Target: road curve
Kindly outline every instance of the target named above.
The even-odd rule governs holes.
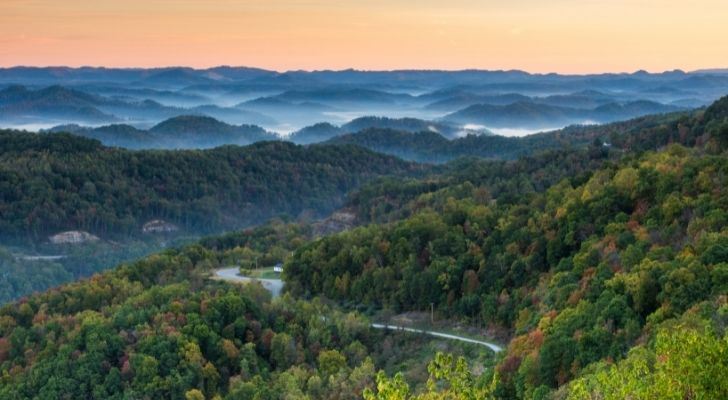
[[[257,279],[239,275],[239,267],[229,267],[216,270],[214,273],[214,278],[231,282],[246,283],[256,281],[260,282],[265,289],[269,290],[274,298],[279,296],[283,287],[283,282],[278,279]],[[375,329],[385,329],[395,331],[401,331],[422,334],[447,339],[485,346],[495,352],[503,351],[502,347],[492,343],[446,333],[405,327],[401,326],[372,323],[370,326]]]
[[[280,296],[283,286],[283,282],[279,279],[261,279],[248,277],[239,275],[239,267],[230,267],[228,268],[219,269],[214,272],[214,278],[231,282],[246,283],[255,281],[260,282],[262,286],[271,292],[273,298]]]
[[[503,350],[501,347],[493,343],[477,340],[456,335],[433,331],[404,327],[401,326],[372,323],[370,327],[377,329],[383,329],[395,331],[402,331],[422,334],[469,343],[481,345],[487,347],[495,352],[499,352]]]

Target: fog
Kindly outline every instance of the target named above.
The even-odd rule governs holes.
[[[672,72],[663,74],[549,75],[532,75],[518,71],[507,72],[499,71],[420,71],[370,72],[350,71],[288,72],[258,71],[249,74],[245,69],[228,69],[225,74],[211,74],[204,70],[181,69],[141,70],[69,70],[63,75],[54,74],[52,69],[18,67],[0,70],[0,128],[61,131],[58,126],[77,126],[72,133],[85,134],[95,129],[96,138],[123,146],[109,131],[121,132],[120,128],[104,129],[109,126],[124,125],[127,133],[134,130],[153,131],[155,126],[184,115],[217,120],[187,118],[186,133],[198,129],[198,135],[210,134],[211,130],[250,131],[253,126],[268,133],[257,138],[287,138],[296,132],[323,122],[342,128],[341,133],[352,133],[343,128],[358,119],[371,116],[425,121],[403,125],[422,127],[440,123],[454,138],[476,132],[516,137],[558,129],[575,124],[599,124],[651,114],[667,113],[703,106],[728,90],[728,76],[717,74]],[[245,144],[251,139],[227,135],[232,144]],[[202,139],[184,145],[209,147]],[[165,143],[150,141],[149,147],[164,147]],[[216,146],[227,138],[208,143]]]

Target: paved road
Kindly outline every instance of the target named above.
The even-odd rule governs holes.
[[[456,335],[433,331],[405,327],[392,325],[387,325],[375,323],[371,323],[371,327],[377,329],[384,329],[396,331],[403,331],[428,335],[448,339],[481,345],[489,348],[495,352],[499,352],[503,350],[501,347],[493,343],[477,340]]]
[[[16,255],[15,258],[19,260],[36,261],[53,261],[62,259],[68,257],[64,255]]]
[[[265,289],[269,290],[274,298],[279,296],[283,287],[283,282],[278,279],[262,279],[252,278],[240,275],[239,274],[239,267],[232,267],[215,270],[215,278],[228,281],[245,283],[253,281],[259,281]]]
[[[216,270],[214,274],[215,278],[233,282],[241,282],[245,283],[253,281],[258,281],[268,290],[269,290],[274,298],[279,296],[283,287],[283,282],[278,279],[257,279],[239,275],[239,267],[231,267]],[[473,339],[456,335],[433,331],[423,330],[400,326],[372,323],[371,327],[375,329],[386,329],[396,331],[402,331],[423,334],[446,339],[455,340],[468,343],[476,344],[487,347],[495,352],[499,352],[503,350],[501,347],[493,343]]]

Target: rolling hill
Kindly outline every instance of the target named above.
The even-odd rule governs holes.
[[[288,139],[295,143],[306,144],[322,142],[348,134],[355,134],[363,131],[374,130],[394,131],[410,133],[433,132],[449,139],[469,135],[493,135],[488,131],[483,129],[477,130],[467,129],[455,124],[412,118],[395,118],[366,116],[357,118],[339,126],[328,123],[320,123],[306,127],[291,134]],[[349,139],[340,139],[343,143]],[[357,142],[353,139],[352,143]]]
[[[118,146],[133,149],[148,149],[152,148],[167,149],[201,149],[233,144],[238,145],[247,145],[258,141],[275,140],[280,139],[276,135],[266,131],[262,128],[254,125],[230,125],[207,116],[183,115],[165,120],[147,130],[139,129],[129,125],[118,124],[102,126],[94,128],[71,125],[63,125],[55,127],[48,131],[53,133],[66,132],[96,139],[109,146]]]
[[[442,117],[446,121],[464,124],[474,124],[494,128],[502,128],[507,127],[514,128],[536,129],[551,128],[565,125],[589,123],[604,123],[632,118],[644,115],[666,113],[682,110],[681,108],[648,101],[638,101],[623,103],[610,102],[599,106],[593,109],[582,109],[544,104],[531,101],[522,101],[503,106],[486,104],[473,105]]]
[[[150,133],[154,135],[164,143],[171,143],[167,147],[184,147],[207,148],[227,144],[245,145],[264,140],[276,140],[278,137],[257,126],[247,125],[233,126],[210,117],[198,116],[180,116],[162,122],[149,129]]]
[[[325,214],[341,203],[346,192],[368,180],[381,175],[414,173],[423,169],[415,165],[354,146],[319,146],[306,148],[285,142],[260,142],[247,147],[225,146],[210,150],[169,151],[157,150],[134,151],[105,147],[97,141],[61,133],[43,135],[3,130],[0,136],[0,171],[3,220],[0,224],[0,237],[7,242],[36,242],[60,231],[85,230],[101,237],[138,236],[143,223],[159,218],[174,223],[187,232],[216,232],[243,227],[282,214],[296,216],[306,211],[315,215]],[[154,128],[155,134],[165,134],[178,120]]]
[[[9,122],[29,122],[46,119],[81,121],[88,123],[110,122],[116,120],[117,118],[98,109],[99,103],[104,103],[103,99],[86,93],[58,86],[53,86],[42,89],[34,90],[21,86],[10,86],[0,91],[0,117]]]

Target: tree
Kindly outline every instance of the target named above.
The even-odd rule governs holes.
[[[319,354],[318,359],[319,369],[323,372],[323,376],[328,376],[333,375],[337,373],[346,366],[346,360],[345,356],[336,350],[324,350]]]
[[[294,339],[286,333],[278,333],[272,338],[271,345],[271,360],[277,369],[285,370],[295,362],[297,357],[296,346]]]
[[[412,395],[407,384],[399,373],[390,379],[381,370],[377,375],[377,389],[376,393],[370,389],[365,390],[364,395],[365,400],[481,400],[492,398],[492,385],[486,386],[475,380],[469,370],[465,359],[461,357],[456,360],[449,354],[438,353],[428,366],[429,376],[426,393],[418,395]]]
[[[573,382],[568,386],[569,400],[593,399],[614,400],[627,398],[638,399],[715,399],[728,397],[728,383],[725,378],[725,374],[728,369],[728,334],[718,338],[711,331],[703,332],[684,326],[677,326],[661,330],[657,336],[654,348],[641,346],[631,350],[627,358],[615,365],[601,363],[597,371]]]
[[[203,393],[198,389],[189,389],[185,394],[185,400],[205,400],[205,397]]]

